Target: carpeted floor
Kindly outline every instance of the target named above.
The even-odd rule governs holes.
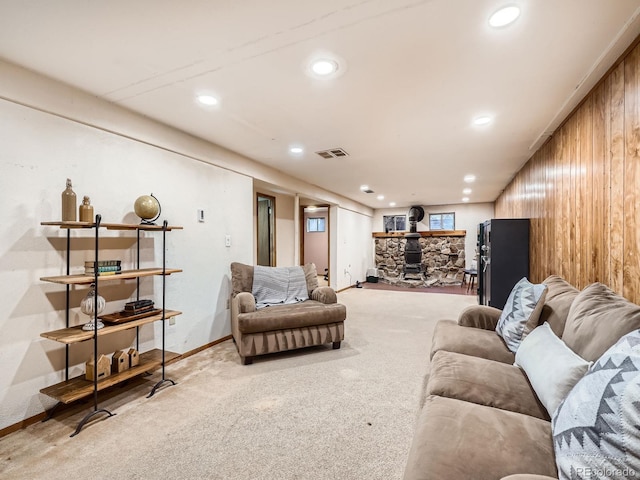
[[[149,400],[145,397],[159,377],[158,372],[111,392],[100,404],[117,415],[91,423],[75,438],[68,437],[92,406],[64,411],[49,422],[36,424],[0,439],[0,477],[4,479],[175,479],[312,480],[321,479],[388,480],[401,478],[413,432],[424,375],[428,372],[428,355],[434,324],[441,318],[455,319],[462,309],[477,302],[473,296],[364,289],[349,289],[339,294],[339,301],[347,305],[346,337],[340,350],[332,350],[330,345],[257,358],[253,365],[242,366],[230,340],[167,367],[168,376],[179,384],[161,390]]]

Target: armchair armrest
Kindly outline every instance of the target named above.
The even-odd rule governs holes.
[[[499,309],[493,307],[482,305],[474,305],[462,311],[458,319],[458,325],[463,326],[485,329],[486,330],[495,330],[502,311]]]
[[[255,297],[251,293],[247,292],[240,292],[235,296],[234,301],[237,302],[237,313],[248,313],[256,311],[256,304]]]
[[[335,291],[330,287],[326,286],[322,286],[313,290],[311,294],[311,299],[318,301],[325,304],[330,304],[337,303],[337,296]]]

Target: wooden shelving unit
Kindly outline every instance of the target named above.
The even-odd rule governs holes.
[[[41,222],[42,226],[51,226],[66,230],[67,234],[67,256],[66,275],[40,277],[42,281],[64,285],[66,289],[66,328],[41,333],[42,337],[64,344],[66,349],[65,381],[42,389],[41,392],[59,401],[46,419],[50,419],[57,405],[69,403],[94,395],[94,411],[86,415],[72,435],[76,435],[93,415],[103,413],[113,416],[111,412],[98,408],[98,392],[134,377],[159,368],[162,368],[162,378],[153,388],[149,397],[166,382],[175,384],[174,380],[165,379],[165,367],[167,362],[177,357],[177,354],[165,351],[165,324],[167,320],[181,314],[180,311],[165,309],[166,277],[183,270],[166,267],[166,231],[183,228],[178,226],[169,226],[166,221],[161,225],[101,223],[101,215],[96,215],[96,222]],[[101,328],[97,329],[98,313],[94,315],[94,330],[84,331],[82,325],[70,326],[69,313],[70,307],[70,286],[95,284],[96,297],[98,293],[98,286],[107,282],[124,281],[134,279],[138,282],[137,289],[139,293],[139,279],[147,276],[162,276],[162,308],[147,316],[134,318],[130,320],[117,319],[118,323],[108,324]],[[136,329],[136,345],[138,349],[139,327],[157,321],[162,321],[162,348],[153,350],[139,354],[139,364],[118,373],[114,373],[98,381],[97,369],[93,371],[95,380],[86,380],[84,375],[69,379],[69,347],[80,342],[93,341],[94,355],[97,360],[99,338],[121,331]],[[82,274],[70,275],[70,247],[71,241],[70,230],[75,229],[93,229],[95,234],[95,261],[98,262],[99,250],[99,231],[102,227],[110,230],[137,231],[137,268],[110,275],[88,275]],[[140,268],[140,231],[159,231],[163,233],[162,242],[163,251],[162,267]]]
[[[44,332],[40,334],[42,337],[62,343],[67,344],[72,344],[94,339],[94,332],[82,330],[82,325],[76,326],[48,332]],[[114,325],[108,325],[98,330],[98,336],[108,335],[120,331],[128,330],[137,327],[163,319],[161,314],[154,315]],[[181,314],[181,312],[173,310],[165,310],[165,320]]]
[[[81,399],[91,396],[94,392],[94,382],[85,379],[84,375],[82,375],[60,383],[41,389],[40,392],[49,396],[64,404],[68,404]],[[147,372],[152,371],[162,366],[162,352],[159,348],[140,354],[140,364],[120,373],[113,374],[97,382],[97,391],[100,391]],[[165,362],[169,362],[180,355],[170,352],[165,352]]]
[[[122,271],[118,274],[106,275],[100,275],[96,278],[98,282],[111,282],[119,280],[134,279],[149,276],[163,275],[163,269],[161,268],[148,268],[142,269]],[[43,281],[68,285],[88,285],[95,282],[95,277],[91,275],[76,274],[78,275],[67,275],[47,277],[41,277],[40,280]],[[182,272],[182,269],[166,269],[164,275],[168,275],[175,273]]]

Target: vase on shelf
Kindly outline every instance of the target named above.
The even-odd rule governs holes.
[[[96,293],[95,283],[92,283],[88,292],[84,299],[81,301],[80,308],[83,313],[89,316],[89,323],[83,325],[82,329],[86,331],[94,330],[96,327],[94,323],[96,312],[99,314],[103,311],[106,303],[104,298]],[[97,328],[100,329],[104,327],[104,325],[99,319],[97,323]]]
[[[76,195],[72,188],[72,184],[71,179],[67,178],[66,183],[66,189],[62,192],[61,196],[62,200],[62,221],[76,221]]]
[[[93,207],[90,203],[90,196],[84,196],[82,202],[79,207],[79,222],[93,222]]]

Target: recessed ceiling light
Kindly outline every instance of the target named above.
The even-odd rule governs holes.
[[[315,206],[308,206],[307,209],[309,211],[314,211],[318,208]]]
[[[338,70],[338,63],[333,60],[325,59],[320,59],[314,61],[311,65],[311,69],[314,74],[321,76],[326,76],[330,75],[334,73]]]
[[[466,203],[467,202],[469,202],[469,197],[464,197],[463,196],[462,201]]]
[[[482,116],[475,118],[473,121],[474,124],[478,126],[483,126],[488,124],[492,121],[491,117],[487,116]]]
[[[466,195],[468,195],[472,193],[472,189],[468,188],[464,188],[466,189],[463,189],[462,193]]]
[[[198,95],[197,98],[198,102],[204,105],[209,106],[213,106],[218,104],[219,103],[218,99],[210,95]]]
[[[292,153],[295,154],[299,154],[303,152],[303,148],[299,147],[292,147],[288,150]]]
[[[503,7],[494,13],[490,16],[489,21],[490,26],[497,28],[505,26],[510,24],[518,18],[520,14],[520,8],[516,6],[512,5],[512,6]]]
[[[384,200],[385,196],[384,198],[384,195],[378,195],[377,198],[379,200]]]
[[[394,207],[396,206],[396,202],[390,202],[389,205],[390,207]]]
[[[360,190],[364,192],[365,191],[369,190],[369,186],[367,185],[361,185],[360,188]]]
[[[463,177],[464,182],[469,183],[473,183],[476,179],[475,175],[469,174],[470,175],[465,175],[464,179]]]

